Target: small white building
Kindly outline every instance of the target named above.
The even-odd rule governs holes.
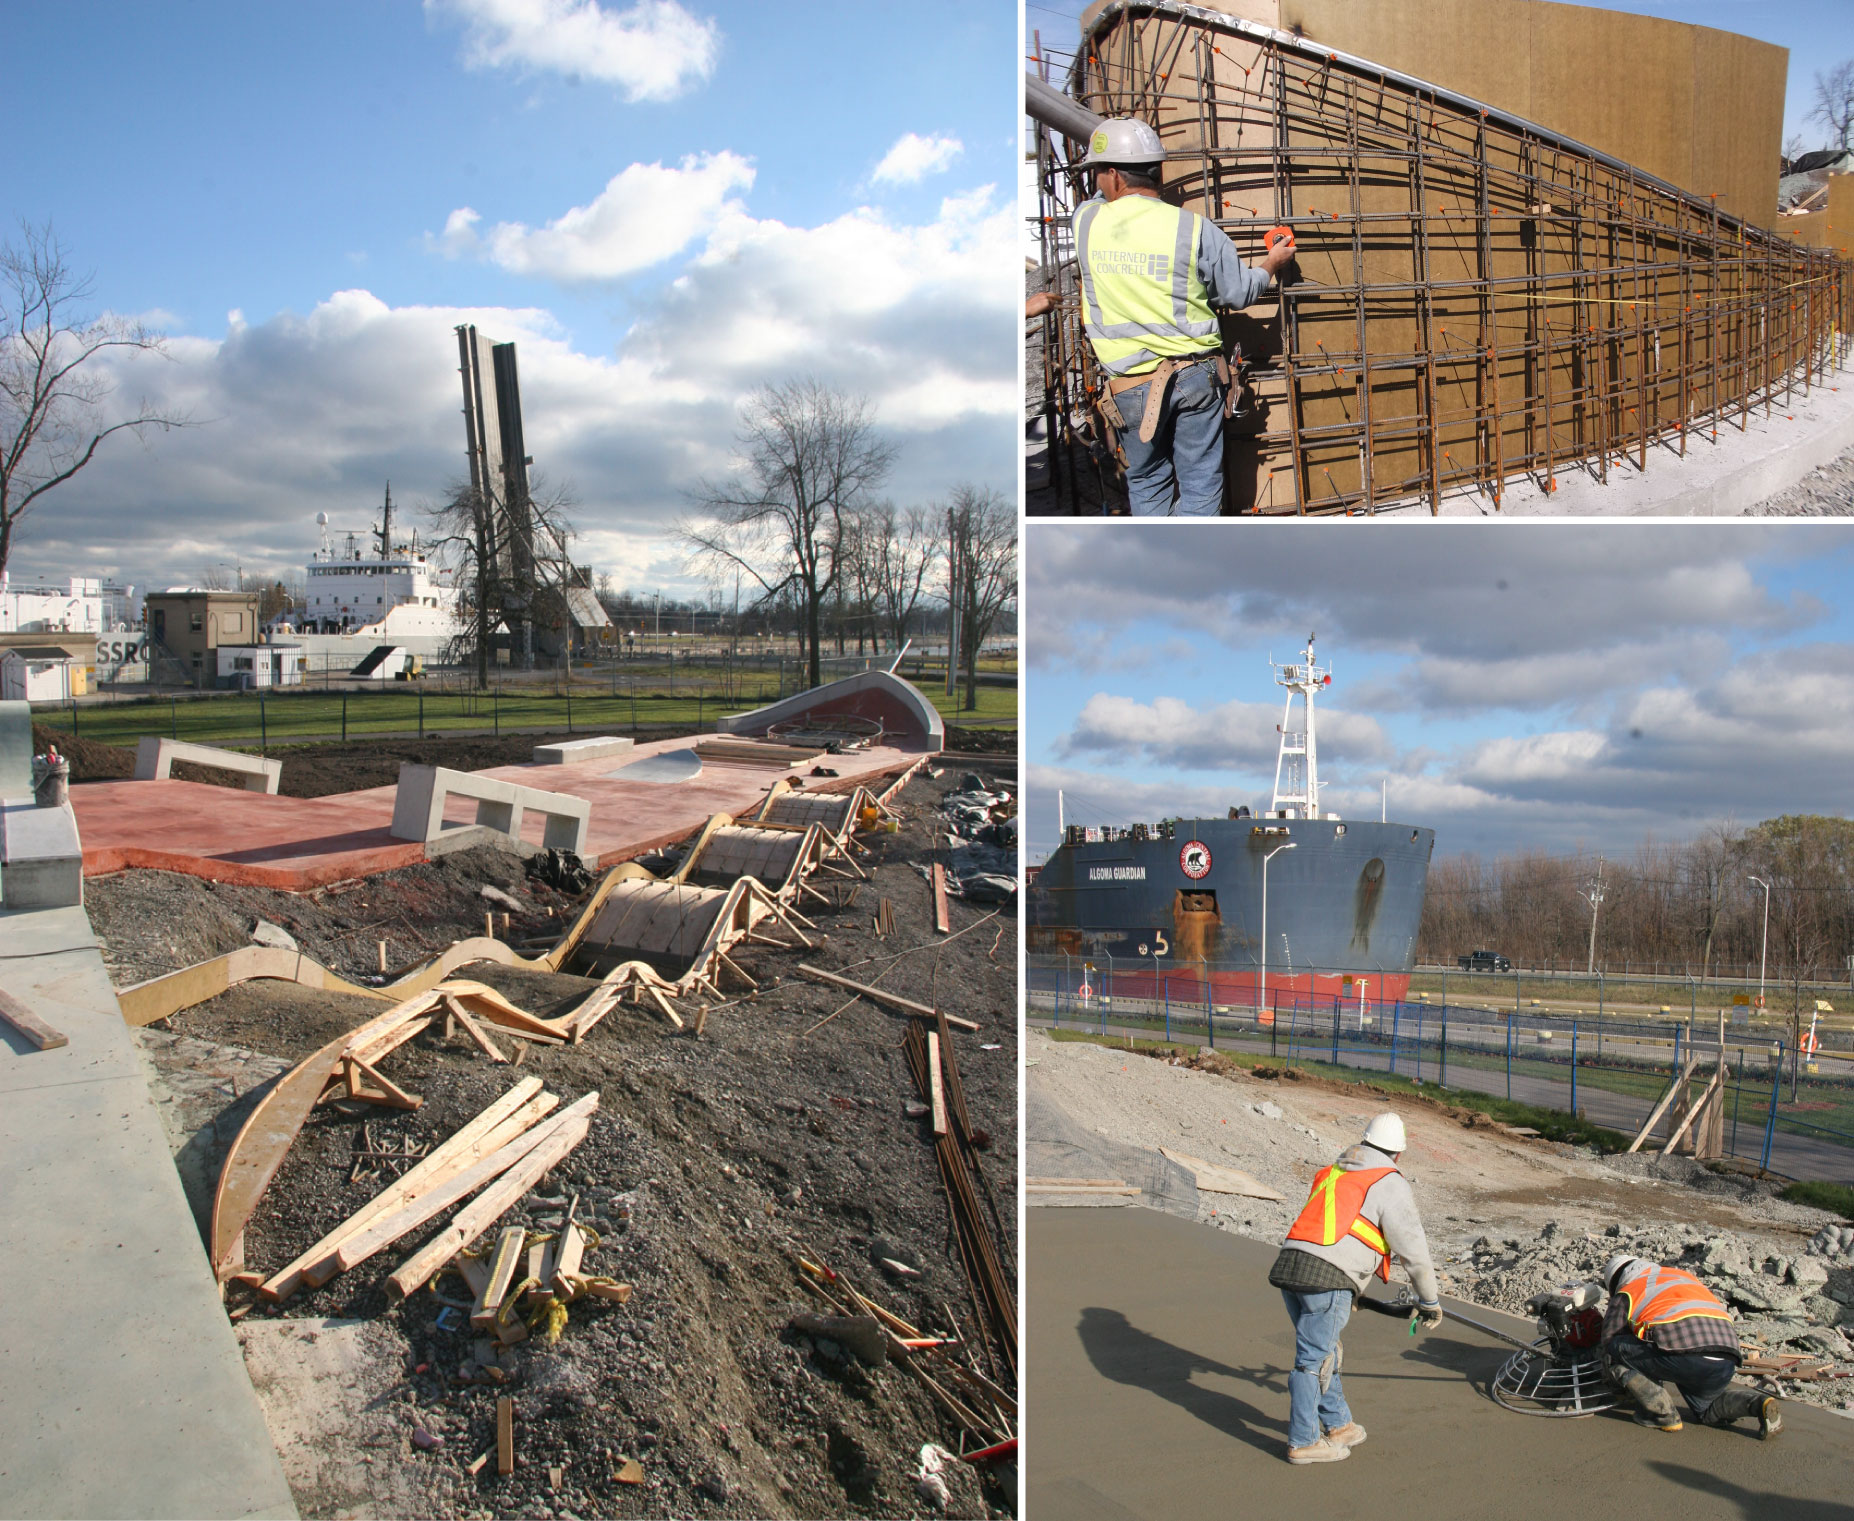
[[[216,687],[223,689],[249,689],[296,686],[303,685],[308,660],[300,646],[286,644],[230,645],[221,644],[216,647]]]
[[[87,662],[56,646],[28,646],[9,649],[0,658],[0,699],[11,701],[66,701],[87,691]]]
[[[72,577],[62,583],[15,583],[6,572],[0,572],[0,633],[90,633],[103,634],[129,631],[140,619],[140,603],[133,587],[98,578]]]

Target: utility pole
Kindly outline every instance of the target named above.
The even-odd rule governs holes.
[[[1605,895],[1605,891],[1602,878],[1603,858],[1599,857],[1596,876],[1580,894],[1590,903],[1592,911],[1587,974],[1594,975],[1594,955],[1597,931],[1598,911]]]
[[[1262,862],[1261,929],[1261,950],[1260,987],[1257,1012],[1258,1025],[1266,1008],[1268,943],[1266,922],[1267,908],[1267,867],[1274,856],[1297,847],[1294,842],[1279,845],[1265,855]]]
[[[1760,959],[1760,974],[1758,1008],[1763,1011],[1765,1005],[1765,986],[1767,963],[1769,903],[1770,899],[1770,882],[1751,874],[1748,879],[1762,887],[1764,891],[1764,902]]]
[[[959,564],[954,509],[949,508],[947,512],[948,544],[948,611],[945,692],[949,697],[955,692],[959,610],[958,606],[959,588]]]

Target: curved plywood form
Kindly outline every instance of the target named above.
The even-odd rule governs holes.
[[[752,711],[722,718],[717,725],[719,732],[731,734],[764,734],[771,725],[806,718],[822,719],[837,716],[872,719],[882,724],[886,741],[906,747],[920,746],[936,753],[944,747],[944,724],[937,710],[914,685],[888,671],[870,670],[802,692]]]

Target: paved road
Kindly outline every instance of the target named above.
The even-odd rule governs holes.
[[[1571,1421],[1528,1418],[1496,1406],[1482,1390],[1508,1353],[1502,1344],[1453,1323],[1415,1340],[1391,1317],[1358,1315],[1344,1333],[1346,1396],[1370,1438],[1345,1463],[1297,1470],[1283,1461],[1292,1337],[1278,1293],[1264,1281],[1275,1248],[1147,1209],[1030,1209],[1027,1230],[1026,1514],[1034,1521],[1228,1521],[1233,1516],[1367,1515],[1389,1521],[1539,1521],[1593,1517],[1824,1521],[1854,1516],[1854,1425],[1825,1412],[1791,1405],[1780,1437],[1761,1444],[1753,1431],[1690,1427],[1673,1436],[1645,1431],[1618,1414]],[[1473,1307],[1474,1317],[1524,1334],[1524,1323]]]
[[[1854,1184],[1854,1148],[1824,1138],[1778,1130],[1774,1136],[1768,1168],[1783,1177]],[[1647,1117],[1653,1102],[1580,1082],[1576,1105],[1592,1123],[1632,1134]],[[1727,1099],[1726,1142],[1728,1152],[1755,1163],[1761,1159],[1765,1113],[1754,1086],[1740,1101],[1735,1141],[1730,1094]],[[1569,1082],[1515,1071],[1511,1079],[1511,1096],[1515,1101],[1567,1111],[1571,1108]],[[1450,1063],[1447,1075],[1449,1088],[1505,1097],[1509,1089],[1505,1069],[1491,1069]],[[1342,1049],[1341,1064],[1363,1070],[1388,1071],[1389,1051]],[[1270,1055],[1269,1040],[1218,1035],[1217,1049],[1259,1056]],[[1121,1026],[1109,1021],[1105,1027],[1108,1034],[1153,1039],[1155,1033],[1145,1026]],[[1400,1052],[1399,1075],[1417,1076],[1407,1052]],[[1425,1053],[1423,1077],[1435,1080],[1433,1050]],[[1309,1057],[1318,1058],[1321,1050],[1315,1043],[1304,1049]],[[1048,1027],[1049,1020],[1032,1016],[1030,1024]],[[1174,1034],[1179,1043],[1192,1044],[1192,1038]],[[1099,1033],[1098,1020],[1087,1027]]]

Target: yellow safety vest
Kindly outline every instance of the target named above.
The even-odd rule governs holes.
[[[1113,375],[1137,374],[1156,367],[1163,359],[1200,355],[1220,348],[1218,323],[1196,265],[1203,218],[1149,196],[1129,194],[1111,203],[1091,199],[1078,210],[1074,222],[1085,330],[1102,367]]]

